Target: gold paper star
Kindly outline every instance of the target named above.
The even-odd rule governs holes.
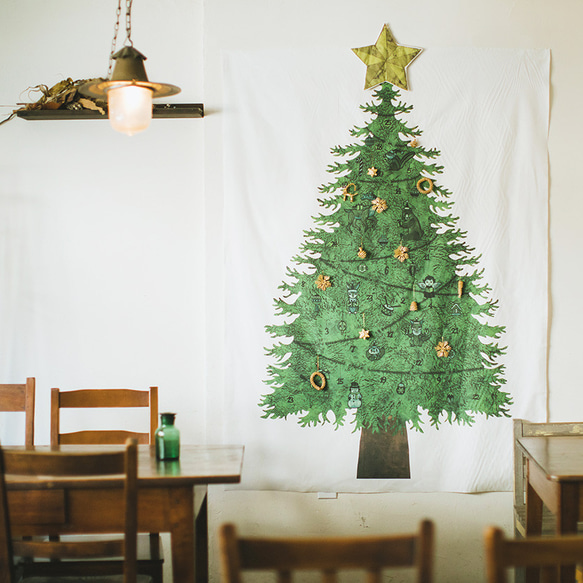
[[[379,36],[375,45],[351,49],[367,66],[365,89],[371,88],[384,82],[388,82],[408,91],[406,68],[418,55],[422,49],[397,44],[388,26],[385,24]]]
[[[394,257],[400,261],[402,263],[407,259],[409,258],[408,252],[408,248],[404,246],[400,245],[399,246],[394,252]]]
[[[362,339],[366,339],[370,338],[370,334],[368,330],[362,329],[359,334],[359,338]]]
[[[368,175],[372,177],[376,176],[378,171],[377,168],[373,167],[367,169],[369,170],[367,171]]]

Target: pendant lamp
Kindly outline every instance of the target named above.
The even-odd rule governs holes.
[[[148,128],[152,116],[153,98],[165,97],[179,93],[181,89],[174,85],[149,81],[145,69],[144,62],[147,58],[135,48],[131,39],[131,9],[133,0],[126,0],[126,40],[122,49],[115,53],[115,48],[118,34],[122,0],[119,0],[116,16],[116,22],[110,57],[108,76],[107,80],[97,80],[84,85],[79,89],[84,94],[94,98],[103,99],[107,96],[108,108],[108,116],[113,129],[127,135],[133,135]]]

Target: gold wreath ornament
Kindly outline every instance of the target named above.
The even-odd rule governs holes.
[[[343,194],[343,198],[344,202],[348,196],[350,198],[350,202],[354,202],[354,198],[358,193],[356,190],[356,186],[354,183],[350,183],[344,187]],[[349,190],[350,186],[354,188],[354,192],[350,192]]]
[[[312,387],[317,390],[321,390],[325,388],[326,386],[326,379],[323,373],[318,370],[314,372],[313,372],[310,378],[310,382]],[[321,379],[320,380],[320,385],[317,384],[315,380],[317,378]]]
[[[372,208],[378,213],[380,213],[387,209],[387,204],[385,200],[378,197],[372,201]]]
[[[394,257],[400,261],[402,263],[407,259],[409,258],[408,249],[409,248],[402,245],[398,245],[400,246],[394,251]]]
[[[320,274],[316,280],[315,283],[316,287],[324,291],[332,285],[330,280],[330,276],[325,276],[327,275]]]
[[[441,358],[442,357],[448,357],[450,352],[452,348],[447,341],[442,340],[438,344],[438,345],[434,347],[437,353],[437,356]]]
[[[433,190],[433,181],[430,179],[426,177],[422,177],[422,178],[418,180],[416,186],[418,191],[422,194],[428,194],[432,192]],[[428,185],[426,188],[422,187],[423,183],[427,183]]]

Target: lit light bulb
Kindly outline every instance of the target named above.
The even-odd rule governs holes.
[[[151,121],[153,104],[152,103],[153,91],[148,88],[135,85],[129,85],[125,86],[112,88],[107,91],[108,105],[108,116],[113,129],[130,136],[147,129]]]

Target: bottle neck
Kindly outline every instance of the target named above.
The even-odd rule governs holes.
[[[161,414],[161,424],[164,426],[173,426],[175,422],[175,414],[171,413],[173,414],[167,413],[169,414]]]

